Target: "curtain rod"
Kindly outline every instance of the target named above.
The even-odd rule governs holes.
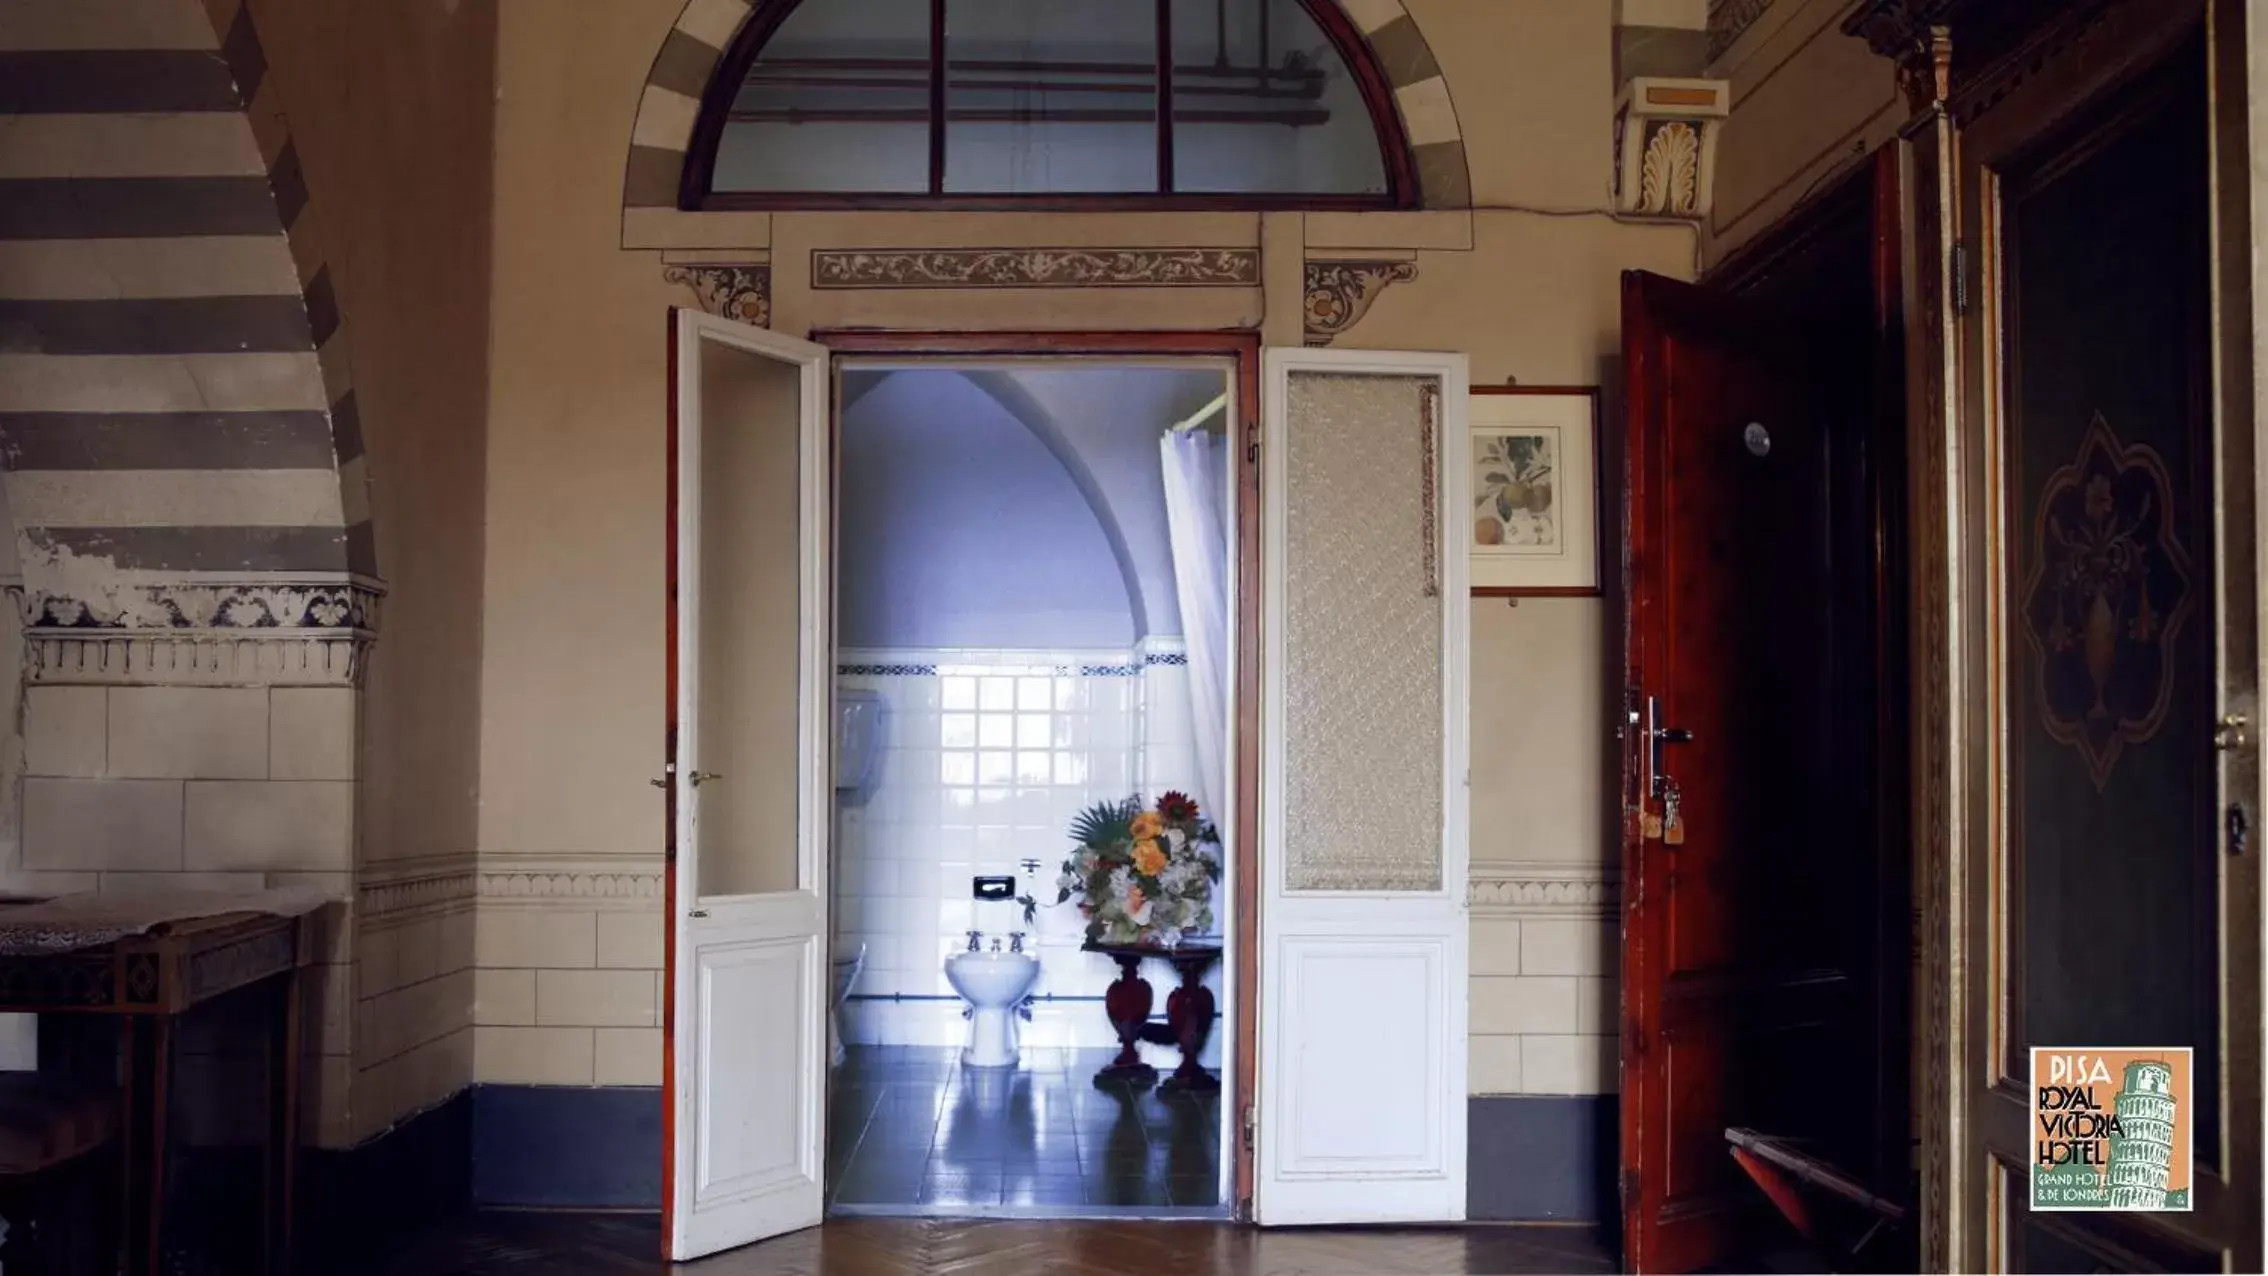
[[[1170,426],[1168,432],[1183,432],[1197,428],[1226,407],[1229,396],[1225,391],[1190,416]]]

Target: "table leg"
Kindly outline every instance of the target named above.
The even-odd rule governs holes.
[[[1167,999],[1167,1021],[1181,1054],[1181,1063],[1160,1086],[1161,1091],[1172,1092],[1216,1093],[1220,1090],[1220,1080],[1198,1062],[1213,1027],[1216,1005],[1212,991],[1202,985],[1202,978],[1212,959],[1209,955],[1195,958],[1176,956],[1170,960],[1182,979]]]
[[[130,1276],[160,1276],[164,1252],[165,1174],[168,1149],[170,1084],[173,1024],[169,1015],[125,1015],[126,1065],[125,1193],[126,1273]]]
[[[275,979],[270,1020],[268,1072],[270,1106],[264,1165],[265,1188],[264,1209],[266,1228],[265,1270],[269,1276],[287,1276],[293,1269],[292,1232],[302,1057],[302,989],[299,968],[295,967]]]
[[[1112,1063],[1097,1072],[1095,1083],[1099,1086],[1121,1081],[1131,1081],[1139,1085],[1148,1085],[1156,1079],[1155,1069],[1141,1061],[1136,1045],[1148,1021],[1155,997],[1151,987],[1139,974],[1140,956],[1112,954],[1121,971],[1120,977],[1105,990],[1106,1013],[1121,1042],[1121,1051]]]

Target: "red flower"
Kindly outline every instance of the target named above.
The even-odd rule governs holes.
[[[1168,820],[1179,823],[1194,820],[1198,813],[1198,805],[1194,799],[1178,791],[1168,791],[1160,797],[1157,806],[1159,813]]]

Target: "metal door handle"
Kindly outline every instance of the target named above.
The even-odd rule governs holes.
[[[690,782],[693,786],[697,787],[705,781],[718,780],[724,778],[721,774],[696,771],[690,778]]]

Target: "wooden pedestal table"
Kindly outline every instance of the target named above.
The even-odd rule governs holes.
[[[266,985],[269,1014],[264,1161],[264,1271],[276,1276],[289,1271],[301,1045],[299,976],[314,954],[313,913],[323,899],[301,890],[236,895],[183,891],[148,897],[87,895],[0,906],[0,1012],[110,1016],[121,1025],[124,1049],[125,1272],[130,1276],[157,1276],[165,1263],[166,1182],[174,1042],[180,1017],[199,1005],[255,984]]]
[[[1156,1081],[1156,1070],[1140,1060],[1137,1042],[1177,1045],[1182,1061],[1160,1086],[1161,1091],[1218,1092],[1219,1079],[1198,1064],[1216,1015],[1216,999],[1201,980],[1223,952],[1218,944],[1186,944],[1170,949],[1155,946],[1088,943],[1083,950],[1107,955],[1119,965],[1120,975],[1105,991],[1105,1011],[1122,1044],[1118,1056],[1094,1077],[1098,1087],[1127,1081],[1142,1087]],[[1182,981],[1167,997],[1165,1024],[1152,1023],[1154,992],[1138,968],[1144,958],[1161,958],[1172,965]]]

